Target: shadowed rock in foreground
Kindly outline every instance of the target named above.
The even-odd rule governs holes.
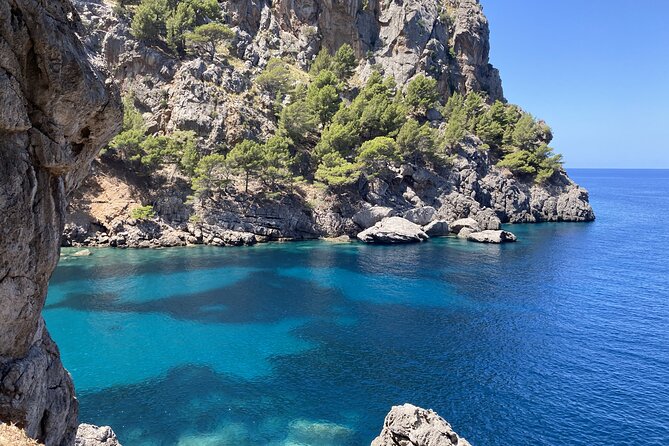
[[[2,183],[0,193],[0,421],[14,424],[47,446],[68,446],[73,444],[77,427],[78,406],[70,377],[61,364],[58,348],[50,337],[41,315],[46,296],[48,280],[58,261],[60,238],[64,226],[66,198],[87,173],[91,161],[101,147],[118,131],[121,120],[119,100],[109,93],[100,74],[91,64],[77,34],[82,32],[78,24],[78,15],[68,0],[7,0],[0,3],[0,176]]]
[[[383,430],[379,436],[373,440],[371,446],[472,446],[465,439],[458,436],[447,422],[432,410],[427,410],[408,404],[400,406],[394,406],[385,418]]]

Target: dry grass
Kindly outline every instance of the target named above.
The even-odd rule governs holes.
[[[0,423],[0,446],[38,446],[41,444],[36,441],[27,437],[23,431],[23,430],[13,425],[9,425]]]

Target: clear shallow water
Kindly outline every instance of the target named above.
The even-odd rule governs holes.
[[[206,247],[148,251],[95,250],[91,258],[63,258],[52,280],[45,317],[79,392],[82,421],[112,425],[125,445],[367,445],[378,432],[391,405],[407,402],[435,409],[476,446],[515,445],[612,445],[638,440],[649,446],[669,445],[669,229],[664,222],[669,211],[669,171],[611,171],[574,170],[571,176],[590,190],[598,221],[592,224],[548,224],[511,226],[521,241],[513,245],[487,246],[452,240],[434,240],[422,245],[390,247],[313,242],[224,249]]]

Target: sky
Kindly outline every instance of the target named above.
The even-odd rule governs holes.
[[[551,146],[564,155],[567,168],[669,168],[669,21],[669,0],[481,0],[491,28],[491,62],[500,70],[506,99],[550,124],[555,137]]]

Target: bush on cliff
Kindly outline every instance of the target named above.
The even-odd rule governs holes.
[[[225,41],[231,39],[234,35],[234,31],[225,25],[218,23],[208,23],[197,27],[191,32],[185,33],[183,36],[188,46],[197,51],[203,51],[208,55],[211,60],[214,60],[217,53],[218,46]]]
[[[216,41],[220,41],[231,36],[229,29],[220,23],[221,18],[221,8],[217,0],[142,0],[135,9],[131,24],[131,32],[137,39],[150,43],[156,43],[165,42],[169,48],[176,52],[182,52],[188,35],[203,42],[211,42],[214,36]],[[214,27],[206,27],[194,35],[190,32],[204,25],[218,25]],[[213,53],[211,47],[207,44],[209,54]]]
[[[408,84],[405,99],[407,105],[415,116],[425,117],[426,111],[438,104],[439,98],[439,94],[437,88],[437,81],[433,78],[421,74],[417,76]]]
[[[130,217],[136,220],[146,220],[154,218],[156,214],[152,205],[147,205],[145,206],[139,206],[134,208],[131,212]]]

